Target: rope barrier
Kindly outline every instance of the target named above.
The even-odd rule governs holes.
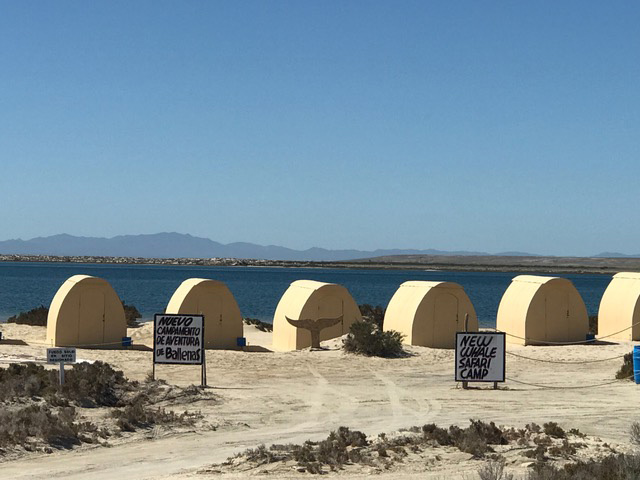
[[[578,341],[572,341],[560,342],[546,341],[523,337],[522,337],[499,330],[496,328],[488,328],[498,333],[503,333],[508,336],[522,340],[526,341],[530,341],[534,342],[538,344],[557,345],[570,345],[587,344],[602,340],[611,337],[628,330],[640,324],[640,322],[637,322],[628,327],[616,332],[590,340]]]
[[[30,341],[28,342],[24,341],[28,345],[45,346],[49,348],[81,348],[96,347],[105,346],[122,345],[122,341],[115,342],[101,343],[93,344],[71,345],[65,345],[62,347],[55,347],[49,344],[40,342],[36,342]],[[134,345],[132,341],[132,346]]]
[[[627,354],[623,354],[618,356],[602,359],[589,360],[581,361],[567,361],[551,360],[541,359],[520,355],[507,351],[506,350],[506,354],[519,358],[528,360],[532,361],[536,361],[545,363],[560,364],[586,364],[604,362],[618,359],[622,358]]]
[[[631,375],[624,378],[597,384],[584,385],[576,386],[570,386],[548,385],[525,382],[506,377],[506,380],[523,385],[536,387],[546,389],[567,390],[571,390],[589,388],[595,388],[603,386],[611,385],[623,381],[628,380],[634,377],[634,375]]]

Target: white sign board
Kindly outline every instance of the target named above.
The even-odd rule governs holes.
[[[76,348],[47,348],[47,363],[76,363]]]
[[[154,364],[202,364],[204,357],[204,315],[160,314],[155,314],[154,319]]]
[[[455,368],[455,380],[459,382],[505,382],[505,334],[489,332],[456,332]]]

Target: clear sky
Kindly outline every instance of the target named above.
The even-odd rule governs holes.
[[[243,241],[299,248],[428,248],[586,255],[607,251],[640,254],[640,2],[543,1],[537,2],[391,1],[58,1],[0,0],[0,240],[60,234],[99,236],[177,231],[224,242]]]

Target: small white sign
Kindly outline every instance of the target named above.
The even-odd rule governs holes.
[[[489,332],[456,332],[455,368],[455,380],[467,382],[505,382],[505,334]]]
[[[47,363],[76,363],[76,348],[68,347],[70,348],[47,348]]]
[[[157,314],[154,317],[154,364],[202,364],[204,357],[204,315]]]

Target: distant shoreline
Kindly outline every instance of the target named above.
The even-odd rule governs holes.
[[[571,257],[536,257],[471,256],[417,255],[404,255],[357,260],[325,262],[311,261],[290,261],[226,258],[153,258],[131,257],[34,255],[0,254],[0,262],[78,263],[118,265],[202,266],[279,267],[283,268],[364,269],[422,270],[445,271],[539,273],[552,274],[611,274],[623,271],[640,271],[640,258],[593,258]]]

